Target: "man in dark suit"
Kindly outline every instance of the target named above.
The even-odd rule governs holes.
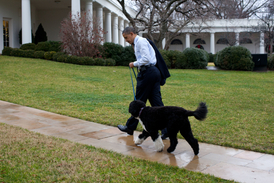
[[[133,68],[137,66],[140,71],[137,76],[136,97],[137,100],[140,100],[146,103],[148,99],[152,107],[153,106],[164,106],[162,99],[160,89],[160,85],[165,85],[166,78],[170,77],[167,67],[159,51],[155,45],[152,41],[139,36],[137,34],[133,27],[126,27],[123,32],[123,36],[127,42],[133,46],[135,54],[137,61],[129,63],[129,67]],[[122,131],[132,135],[138,124],[138,120],[133,117],[130,117],[127,122],[125,126],[121,125],[118,125],[118,128]],[[166,139],[168,136],[166,129],[162,130],[162,139]]]

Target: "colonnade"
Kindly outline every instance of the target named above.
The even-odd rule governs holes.
[[[216,43],[215,36],[215,32],[210,32],[210,53],[214,54],[216,53],[215,49]],[[261,54],[265,53],[264,48],[264,34],[262,31],[260,34],[260,52]],[[185,39],[186,47],[187,48],[191,47],[190,40],[190,33],[186,33],[185,35]],[[235,36],[236,44],[235,44],[236,46],[240,45],[240,32],[235,32]]]
[[[84,9],[92,19],[94,14],[98,20],[99,24],[99,25],[106,33],[107,34],[103,35],[105,39],[104,41],[107,42],[111,42],[122,45],[122,46],[126,46],[129,45],[127,44],[122,36],[122,31],[125,27],[129,25],[129,23],[125,17],[119,12],[119,15],[115,12],[109,9],[100,3],[100,2],[104,2],[102,1],[86,0],[71,0],[71,10],[72,16],[77,14],[81,12],[81,3],[84,3],[85,9]],[[31,5],[30,0],[21,0],[22,16],[22,44],[29,43],[33,42],[32,41],[31,32]],[[95,15],[94,13],[94,9],[96,13]]]

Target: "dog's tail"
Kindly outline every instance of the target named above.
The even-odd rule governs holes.
[[[194,111],[187,111],[187,115],[189,116],[193,116],[198,120],[204,120],[206,117],[208,112],[207,108],[206,103],[202,102],[198,105],[200,106]]]

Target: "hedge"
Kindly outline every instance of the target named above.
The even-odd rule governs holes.
[[[217,57],[215,63],[216,66],[226,70],[243,70],[252,71],[254,66],[254,62],[252,61],[252,57],[250,52],[248,49],[241,46],[230,46],[232,47],[227,47],[222,50],[219,53],[218,51]]]
[[[267,63],[267,67],[269,70],[273,70],[274,68],[274,55],[273,54],[269,56]]]
[[[207,52],[198,48],[186,48],[183,52],[183,53],[186,57],[186,59],[187,59],[185,64],[186,68],[184,69],[205,69],[208,63],[208,57]]]

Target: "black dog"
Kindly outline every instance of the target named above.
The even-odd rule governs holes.
[[[139,119],[139,121],[142,125],[144,130],[135,141],[135,145],[140,145],[147,137],[151,136],[152,140],[154,141],[155,145],[157,151],[162,151],[164,147],[162,140],[157,131],[162,129],[167,128],[168,133],[170,140],[170,146],[167,150],[169,153],[174,151],[178,143],[177,137],[177,133],[180,131],[181,134],[190,145],[193,150],[196,156],[199,152],[199,145],[197,139],[194,138],[188,118],[188,116],[194,116],[196,119],[201,120],[205,119],[208,111],[205,103],[201,102],[198,108],[194,111],[189,111],[184,109],[184,108],[173,106],[150,107],[146,107],[144,102],[137,100],[130,103],[129,107],[129,111],[135,118]]]

